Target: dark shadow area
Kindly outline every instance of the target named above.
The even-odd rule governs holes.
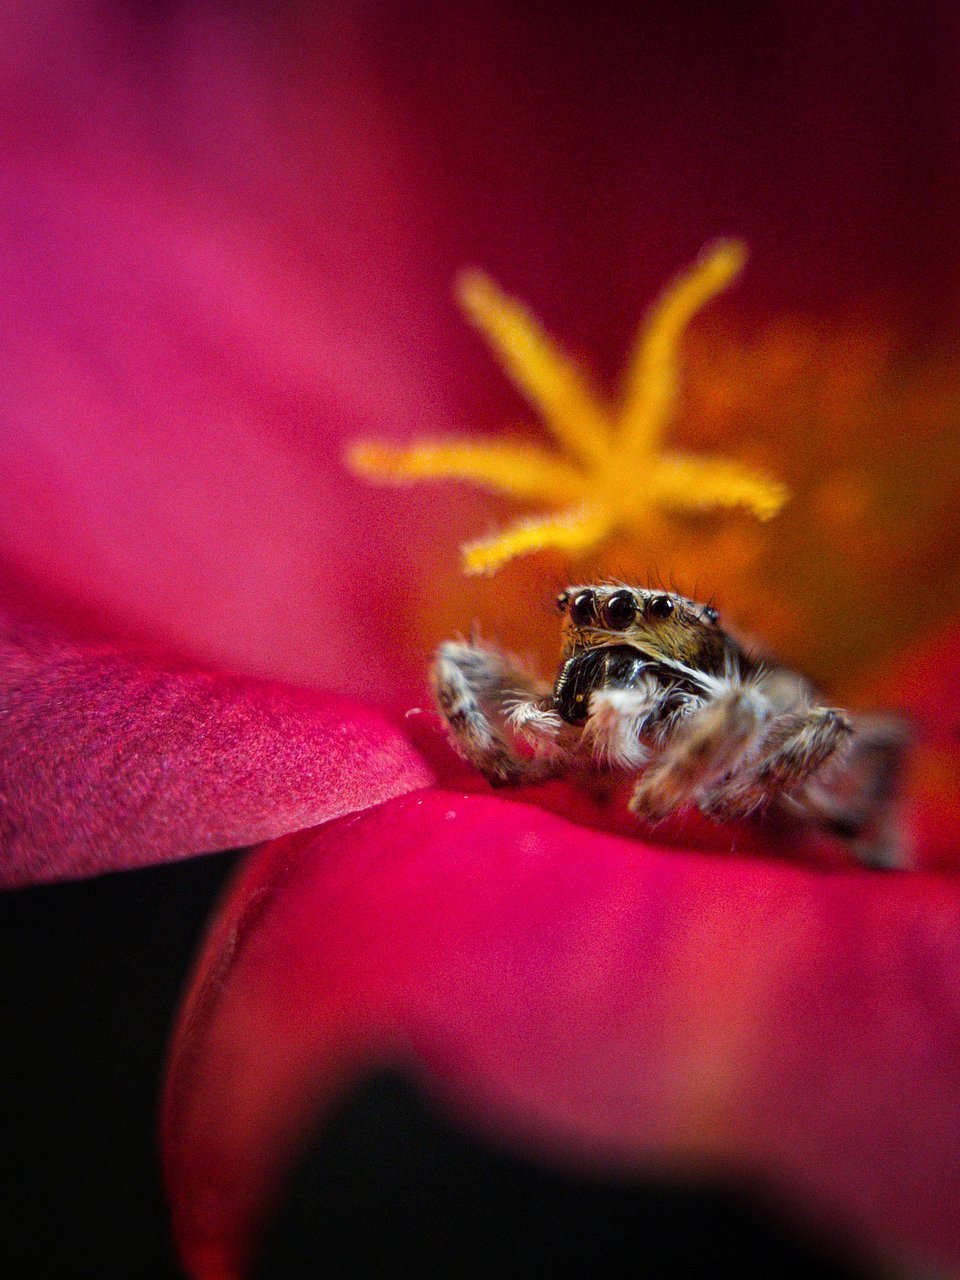
[[[169,1031],[206,922],[238,856],[224,855],[171,866],[0,896],[0,1170],[4,1207],[0,1244],[0,1273],[5,1279],[169,1280],[180,1275],[172,1250],[156,1147],[156,1110]],[[553,1172],[459,1132],[413,1085],[394,1074],[379,1074],[349,1095],[310,1145],[265,1251],[259,1280],[329,1277],[362,1280],[387,1277],[640,1276],[649,1278],[808,1277],[824,1280],[860,1280],[870,1274],[856,1260],[805,1236],[750,1191],[725,1189],[692,1190],[639,1181],[591,1181]]]
[[[383,1073],[359,1086],[324,1126],[299,1169],[256,1276],[258,1280],[289,1280],[293,1277],[335,1276],[350,1280],[380,1280],[396,1276],[437,1277],[642,1277],[646,1280],[703,1280],[805,1277],[811,1280],[864,1280],[873,1273],[850,1250],[806,1236],[752,1192],[721,1187],[687,1189],[651,1181],[587,1180],[551,1171],[459,1132],[418,1089],[399,1075]]]
[[[173,1257],[157,1153],[156,1116],[167,1038],[207,919],[237,856],[228,854],[162,867],[0,895],[0,1178],[4,1208],[0,1242],[0,1273],[6,1280],[171,1278],[182,1275]]]

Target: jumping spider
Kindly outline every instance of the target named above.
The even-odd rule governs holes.
[[[754,656],[720,626],[717,610],[674,593],[617,584],[570,586],[558,596],[563,632],[562,664],[552,689],[498,647],[476,640],[441,644],[431,670],[433,689],[457,751],[495,784],[541,780],[573,769],[608,770],[638,774],[628,806],[637,817],[654,823],[690,805],[717,819],[740,818],[769,807],[840,837],[855,857],[873,866],[899,866],[905,860],[892,816],[907,737],[904,724],[896,718],[853,714],[821,704],[812,686],[796,672]]]

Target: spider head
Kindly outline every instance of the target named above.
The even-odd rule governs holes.
[[[712,605],[698,603],[673,592],[614,584],[589,584],[567,587],[558,597],[557,604],[563,618],[564,653],[568,656],[583,649],[606,645],[633,645],[654,658],[663,657],[701,666],[704,657],[722,646],[724,635],[719,626],[719,615]]]

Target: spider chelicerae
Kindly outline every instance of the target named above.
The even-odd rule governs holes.
[[[628,806],[638,818],[653,824],[691,805],[717,820],[741,818],[770,807],[840,837],[856,859],[873,866],[903,866],[906,855],[895,818],[895,804],[908,735],[904,723],[894,716],[856,714],[822,704],[810,681],[780,664],[759,658],[721,626],[717,609],[671,592],[612,583],[571,586],[558,596],[563,632],[562,662],[552,688],[495,645],[478,641],[446,641],[438,650],[430,672],[437,702],[458,751],[494,784],[537,781],[573,770],[608,771],[637,775]]]

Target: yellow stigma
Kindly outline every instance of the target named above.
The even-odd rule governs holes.
[[[429,479],[459,479],[546,509],[543,514],[519,520],[498,535],[463,547],[463,567],[467,574],[492,574],[512,559],[550,547],[576,557],[615,536],[641,531],[654,511],[680,514],[739,508],[764,521],[773,518],[788,498],[784,485],[733,460],[664,452],[661,440],[675,410],[679,385],[678,350],[684,331],[695,314],[738,274],[746,258],[742,244],[723,240],[707,247],[691,268],[668,287],[642,326],[629,361],[619,402],[610,405],[521,303],[502,293],[489,277],[474,271],[458,280],[458,297],[465,314],[485,338],[504,369],[555,438],[559,452],[490,440],[449,439],[417,442],[407,447],[362,442],[351,447],[346,458],[355,472],[376,481],[401,483]]]

